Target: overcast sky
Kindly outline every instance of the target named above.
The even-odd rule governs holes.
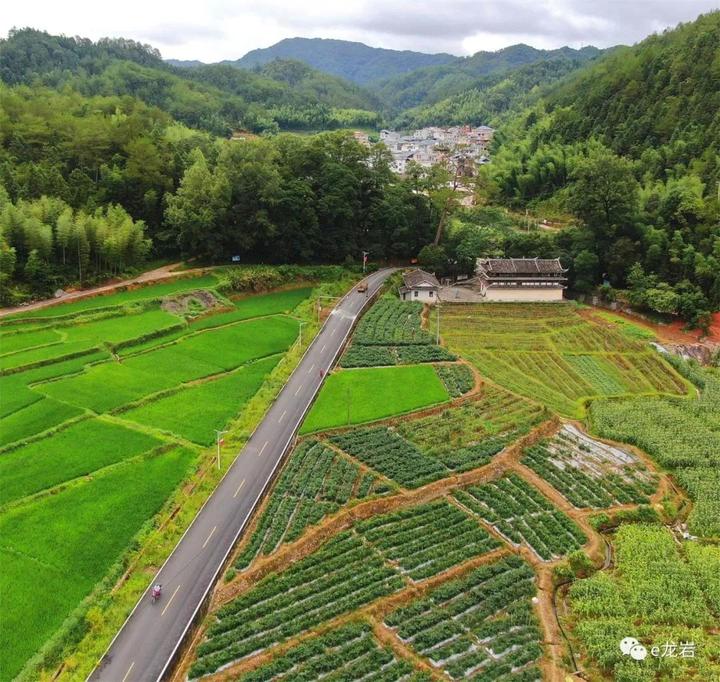
[[[268,46],[284,38],[297,36],[335,38],[359,41],[373,46],[429,52],[449,52],[460,56],[482,50],[494,50],[520,42],[543,48],[592,44],[600,47],[637,42],[651,33],[695,18],[698,14],[718,8],[720,0],[255,0],[123,0],[114,3],[95,0],[3,0],[0,15],[0,32],[5,36],[10,28],[30,26],[56,34],[78,35],[95,39],[106,36],[130,38],[155,45],[166,58],[197,59],[207,62],[238,58],[253,48]]]

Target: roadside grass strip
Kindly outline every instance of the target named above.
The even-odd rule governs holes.
[[[373,636],[371,627],[366,622],[353,622],[318,636],[310,638],[250,672],[240,674],[235,679],[239,682],[256,682],[313,680],[324,679],[346,682],[401,682],[429,682],[432,678],[426,673],[418,672],[410,662],[399,658],[388,648],[381,646]]]
[[[364,423],[408,412],[447,401],[450,396],[431,365],[423,365],[353,369],[335,372],[328,376],[315,402],[301,428],[301,433],[309,433],[340,426]]]
[[[212,288],[216,286],[219,280],[213,275],[202,276],[177,279],[169,282],[149,285],[103,295],[91,296],[79,300],[35,310],[20,312],[7,317],[6,320],[44,318],[52,318],[75,315],[81,313],[119,306],[140,301],[160,300],[162,297],[204,288]]]
[[[125,459],[129,459],[162,444],[159,440],[146,434],[94,418],[80,421],[56,432],[50,436],[0,454],[0,480],[4,481],[0,489],[0,506],[92,472]]]
[[[615,505],[648,503],[650,495],[657,489],[658,479],[656,475],[648,471],[640,459],[629,452],[594,440],[571,425],[564,425],[557,435],[533,445],[525,450],[522,461],[548,482],[577,508],[607,508]]]
[[[601,674],[609,679],[676,680],[720,680],[719,643],[717,628],[720,600],[720,548],[687,543],[679,545],[669,530],[661,526],[623,524],[613,538],[616,568],[611,572],[599,571],[589,578],[575,581],[569,591],[574,636],[584,648],[585,665],[598,667]],[[672,655],[658,656],[649,655],[642,662],[643,677],[638,677],[638,663],[625,657],[617,644],[629,632],[646,646],[649,654],[653,645]],[[682,655],[683,643],[692,643],[692,655]],[[664,643],[672,643],[674,649],[663,649]]]
[[[192,679],[215,671],[227,664],[264,650],[297,634],[342,614],[353,611],[376,599],[401,589],[404,583],[396,571],[386,565],[379,553],[373,550],[357,535],[349,531],[336,536],[311,555],[293,564],[283,572],[271,574],[250,590],[220,609],[207,631],[206,639],[197,647],[197,660],[188,673]]]
[[[177,449],[160,455],[134,460],[110,469],[55,494],[43,497],[0,514],[0,552],[3,569],[0,573],[0,592],[3,604],[3,626],[0,631],[0,680],[13,680],[25,663],[61,625],[71,613],[108,572],[146,521],[158,512],[167,498],[185,476],[194,455],[187,450]]]
[[[460,578],[446,582],[420,598],[386,616],[385,624],[394,629],[401,640],[451,679],[500,680],[518,682],[540,682],[542,676],[537,664],[542,655],[542,635],[530,601],[536,593],[535,577],[532,568],[520,558],[512,556],[479,567]]]
[[[453,495],[460,503],[490,524],[515,546],[525,543],[540,558],[545,561],[553,560],[581,547],[587,540],[581,529],[568,517],[556,508],[538,491],[513,472],[492,482],[456,491]]]
[[[222,430],[228,422],[257,391],[280,359],[280,355],[249,363],[230,373],[200,384],[182,387],[172,394],[143,404],[120,414],[121,418],[173,433],[199,444],[207,446],[213,443],[216,437],[215,429]]]
[[[500,543],[496,540],[472,518],[444,499],[373,518],[356,525],[356,530],[385,556],[400,567],[402,573],[417,581],[433,576],[455,565],[473,557],[481,555],[499,547]]]
[[[0,447],[26,439],[58,425],[83,413],[80,408],[48,398],[42,398],[22,408],[3,418],[0,424]]]
[[[317,524],[326,516],[335,512],[352,499],[362,498],[385,486],[373,474],[363,473],[356,464],[317,441],[304,441],[293,451],[274,488],[268,504],[261,516],[249,541],[236,560],[235,567],[242,570],[259,554],[267,555],[274,551],[280,544],[298,539],[307,527]]]
[[[451,351],[458,353],[473,363],[485,376],[517,393],[537,400],[564,415],[578,417],[584,414],[584,403],[590,397],[650,393],[685,394],[687,386],[672,369],[643,339],[633,338],[612,322],[605,323],[588,321],[570,304],[466,304],[443,306],[443,337]]]
[[[204,315],[190,323],[191,329],[205,329],[257,317],[291,312],[302,302],[308,298],[312,291],[312,286],[293,289],[258,295],[251,296],[233,302],[234,310],[210,315]]]
[[[233,369],[249,361],[286,351],[296,337],[298,325],[294,319],[280,317],[271,317],[241,323],[184,337],[174,344],[127,358],[120,362],[110,362],[92,366],[85,373],[38,386],[36,390],[56,399],[87,408],[99,413],[106,412],[154,393],[190,381]],[[104,390],[99,392],[97,386],[103,386]]]

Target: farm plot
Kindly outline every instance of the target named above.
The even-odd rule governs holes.
[[[296,448],[282,472],[273,490],[267,507],[260,518],[250,539],[235,562],[236,568],[245,568],[259,554],[269,554],[283,542],[289,542],[299,538],[307,527],[315,524],[351,500],[365,497],[378,488],[379,480],[373,474],[363,473],[356,464],[316,441],[305,441]]]
[[[107,573],[145,522],[160,510],[163,503],[184,477],[194,455],[181,448],[157,456],[133,460],[112,468],[59,492],[13,508],[0,516],[0,557],[3,569],[0,573],[0,592],[3,596],[3,626],[0,630],[0,676],[4,681],[14,678],[30,656],[36,652]]]
[[[720,536],[720,498],[717,492],[720,488],[720,382],[711,373],[679,362],[678,366],[698,383],[701,393],[700,399],[647,398],[628,400],[594,401],[590,410],[591,428],[601,436],[635,445],[649,454],[662,466],[670,469],[695,502],[688,520],[692,532],[697,535]]]
[[[433,336],[421,328],[421,314],[424,306],[420,303],[400,301],[393,297],[386,296],[374,304],[361,320],[353,336],[352,344],[340,359],[341,367],[366,367],[386,365],[398,365],[457,360],[455,356],[443,347],[435,345]]]
[[[475,364],[482,374],[515,392],[536,399],[564,415],[578,417],[584,415],[586,399],[593,397],[648,393],[684,394],[687,389],[680,376],[644,341],[631,338],[610,322],[600,324],[584,319],[572,305],[477,304],[473,305],[449,305],[444,307],[443,336],[451,351],[457,352]]]
[[[431,676],[417,671],[408,661],[397,658],[391,650],[380,645],[374,637],[370,626],[364,622],[354,622],[309,639],[250,672],[242,674],[235,678],[239,682],[259,682],[326,679],[347,682],[363,681],[404,682],[430,682]]]
[[[451,470],[437,459],[426,454],[393,430],[386,427],[356,429],[335,435],[329,439],[336,445],[368,466],[406,487],[417,487],[449,475]]]
[[[720,559],[717,547],[711,547],[707,555],[697,557],[695,548],[688,545],[691,558],[689,564],[684,557],[684,549],[678,546],[668,530],[659,526],[637,525],[621,525],[614,539],[616,567],[612,573],[599,572],[587,579],[575,581],[569,592],[571,608],[575,616],[574,632],[585,648],[587,663],[596,665],[609,679],[630,679],[629,664],[635,663],[622,654],[617,644],[630,633],[648,647],[668,642],[675,643],[674,656],[648,656],[642,664],[648,673],[641,679],[670,681],[681,680],[712,680],[720,678],[720,664],[716,655],[720,644],[716,629],[718,616],[707,597],[714,590],[718,595],[717,569]],[[692,657],[680,655],[680,643],[694,642],[694,653]],[[697,559],[709,572],[705,573],[696,566]]]
[[[379,553],[373,550],[357,535],[346,531],[329,541],[313,554],[293,564],[283,572],[270,575],[250,590],[221,608],[216,614],[208,630],[206,640],[197,647],[197,660],[188,673],[192,679],[217,670],[222,666],[260,651],[341,614],[350,612],[378,598],[399,590],[405,584],[395,570],[387,566]]]
[[[465,471],[484,465],[506,445],[528,432],[531,428],[547,416],[541,406],[518,398],[498,387],[487,384],[477,398],[462,405],[447,409],[437,415],[403,422],[396,427],[402,436],[413,443],[424,453],[439,460],[449,469],[455,471]]]
[[[4,482],[0,489],[0,507],[8,503],[87,474],[125,459],[129,459],[160,445],[161,441],[149,435],[95,418],[80,421],[58,431],[51,436],[43,438],[4,453],[0,457],[0,478]]]
[[[433,576],[459,563],[497,548],[500,544],[473,519],[455,506],[444,500],[431,503],[372,518],[357,525],[356,530],[386,557],[399,566],[402,573],[417,581]]]
[[[47,398],[42,398],[3,418],[0,431],[0,447],[20,441],[49,429],[82,414],[82,410],[76,407]]]
[[[37,390],[50,397],[101,413],[111,410],[159,391],[190,381],[236,368],[249,361],[285,351],[297,335],[297,322],[289,318],[269,317],[184,337],[176,343],[125,359],[122,363],[112,362],[93,366],[82,374],[39,386]],[[97,391],[97,386],[103,386],[103,392]]]
[[[436,370],[451,397],[455,398],[465,394],[472,390],[475,384],[475,379],[473,373],[467,365],[463,364],[443,364],[436,366]]]
[[[455,493],[456,500],[490,524],[516,546],[525,543],[543,560],[548,561],[562,556],[582,546],[587,540],[581,529],[569,518],[557,509],[539,492],[514,473],[510,473],[490,483],[466,488]]]
[[[183,387],[171,395],[147,402],[120,415],[124,419],[167,431],[185,438],[201,445],[211,445],[215,439],[215,429],[220,430],[227,425],[229,419],[238,413],[243,405],[254,395],[280,359],[279,355],[243,365],[235,371],[204,383]]]
[[[489,680],[539,681],[543,677],[535,664],[543,654],[540,644],[542,637],[530,601],[536,592],[535,577],[531,567],[518,557],[509,557],[479,567],[460,578],[449,581],[430,591],[423,597],[389,614],[385,619],[386,624],[394,629],[403,642],[454,680],[470,679]]]
[[[363,423],[408,412],[447,401],[449,396],[433,367],[425,365],[367,368],[338,371],[328,376],[313,406],[301,427],[301,433],[308,433],[343,426]]]
[[[634,503],[638,504],[647,503],[650,495],[657,489],[657,476],[649,472],[640,460],[629,452],[594,440],[571,425],[565,425],[557,435],[530,447],[524,452],[523,463],[531,468],[560,492],[576,507],[606,508],[615,505]]]

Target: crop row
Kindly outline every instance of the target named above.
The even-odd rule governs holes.
[[[436,366],[436,371],[443,382],[451,397],[458,397],[467,393],[474,387],[475,383],[474,375],[468,366],[459,362],[458,364],[445,364]]]
[[[306,441],[298,446],[289,459],[273,490],[268,505],[262,514],[249,541],[234,563],[237,568],[245,568],[259,553],[268,554],[275,550],[280,543],[292,541],[300,537],[305,529],[320,522],[327,515],[333,513],[352,498],[368,496],[378,478],[370,474],[363,474],[358,465],[316,441]]]
[[[469,509],[491,524],[514,544],[518,545],[524,542],[544,560],[548,560],[559,557],[582,546],[587,540],[580,528],[564,514],[556,509],[536,490],[517,475],[512,473],[493,482],[457,491],[456,498]]]
[[[277,681],[312,682],[321,678],[351,682],[361,680],[391,682],[424,682],[430,679],[428,675],[417,672],[409,662],[397,658],[391,650],[380,646],[373,636],[369,625],[362,622],[354,622],[318,636],[312,637],[249,673],[242,674],[237,678],[237,682],[264,682]]]
[[[344,533],[332,539],[311,556],[299,561],[283,572],[271,575],[246,593],[217,612],[217,620],[208,628],[207,639],[197,648],[198,659],[190,671],[190,676],[194,677],[214,671],[225,664],[261,650],[341,614],[352,611],[377,598],[392,593],[402,587],[403,581],[394,570],[388,567],[377,552],[369,551],[367,546],[356,534]]]
[[[332,442],[370,467],[407,487],[417,487],[448,475],[450,470],[438,460],[420,451],[417,447],[389,428],[380,426],[354,429],[331,437]]]
[[[509,557],[480,567],[460,578],[446,582],[412,603],[389,614],[384,621],[395,630],[402,641],[443,671],[452,679],[471,679],[494,680],[510,678],[528,680],[541,679],[534,664],[543,653],[540,647],[541,635],[530,602],[536,591],[534,575],[529,565],[517,557]]]
[[[646,470],[638,459],[629,453],[605,445],[565,427],[557,436],[532,446],[525,451],[523,462],[546,480],[577,507],[605,508],[618,504],[645,503],[656,488],[657,478]]]
[[[472,519],[455,506],[444,500],[414,507],[371,519],[358,525],[357,530],[385,556],[400,566],[403,572],[415,580],[420,580],[437,574],[456,564],[489,551],[498,547],[498,542]]]
[[[457,358],[454,355],[441,346],[424,344],[396,346],[364,345],[353,343],[342,357],[340,363],[341,367],[366,367],[453,361]]]

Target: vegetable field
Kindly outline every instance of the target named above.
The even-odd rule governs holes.
[[[375,366],[447,361],[452,361],[457,358],[446,349],[435,344],[433,336],[421,327],[421,316],[423,305],[417,302],[403,302],[390,295],[386,295],[373,305],[360,321],[354,334],[351,345],[341,358],[340,363],[341,367],[370,367]]]
[[[600,572],[588,579],[577,581],[570,590],[570,602],[577,621],[575,630],[595,666],[612,679],[620,679],[629,673],[629,661],[622,654],[617,644],[629,632],[647,646],[674,642],[676,656],[656,657],[650,656],[643,662],[648,671],[643,679],[680,680],[690,679],[711,680],[720,677],[720,665],[717,658],[718,636],[711,629],[717,626],[718,571],[720,564],[720,550],[716,547],[706,548],[687,546],[687,559],[668,530],[659,526],[620,526],[615,539],[617,569],[611,574]],[[693,642],[696,650],[692,657],[680,656],[680,642]]]
[[[472,372],[468,366],[464,364],[443,364],[436,366],[436,370],[451,397],[455,398],[467,393],[474,388],[475,378]]]
[[[0,510],[3,605],[8,612],[0,637],[0,680],[12,679],[50,637],[68,638],[82,633],[83,614],[69,618],[108,573],[115,579],[133,539],[161,508],[197,462],[199,447],[214,442],[214,429],[222,429],[241,412],[297,337],[298,321],[284,314],[309,296],[307,288],[250,297],[231,303],[216,292],[206,292],[205,300],[222,302],[190,322],[167,298],[217,284],[213,276],[160,284],[16,315],[0,322]],[[374,480],[362,484],[369,489]]]
[[[657,477],[649,472],[640,460],[630,452],[595,441],[571,425],[565,425],[555,437],[532,446],[525,451],[523,461],[567,498],[576,507],[606,508],[614,505],[647,503],[657,486]]]
[[[486,553],[498,547],[499,543],[465,513],[447,501],[442,500],[425,505],[418,506],[390,514],[375,517],[358,525],[356,530],[387,558],[399,566],[401,573],[415,580],[428,578],[470,558]]]
[[[335,537],[310,556],[293,564],[283,572],[270,575],[250,590],[219,610],[208,630],[206,640],[197,648],[197,660],[189,672],[192,678],[214,671],[226,664],[262,650],[343,613],[349,612],[380,597],[396,591],[404,585],[396,570],[387,565],[379,553],[368,549],[367,545],[355,533],[347,532]]]
[[[408,412],[447,401],[448,393],[432,366],[416,365],[414,366],[366,368],[347,370],[332,373],[327,378],[315,402],[301,428],[301,433],[309,433],[337,427],[367,422]]]
[[[443,337],[450,349],[474,363],[482,374],[515,392],[537,400],[563,415],[578,417],[584,415],[586,399],[594,397],[633,394],[685,394],[688,388],[681,378],[644,340],[632,338],[611,322],[598,323],[585,320],[572,305],[538,304],[445,305],[443,315]]]
[[[542,677],[535,664],[542,655],[541,643],[542,636],[529,601],[536,593],[535,576],[530,566],[517,557],[509,557],[480,567],[457,579],[449,581],[408,605],[389,614],[384,622],[394,629],[403,642],[453,679],[540,681]]]
[[[680,362],[679,367],[697,382],[702,395],[699,400],[663,398],[651,398],[616,401],[596,401],[591,405],[590,418],[592,427],[601,436],[636,445],[649,454],[662,466],[670,469],[695,502],[689,521],[690,529],[695,535],[720,536],[720,411],[720,381],[707,371]]]
[[[268,504],[259,519],[253,533],[235,563],[237,568],[244,568],[259,554],[269,554],[282,543],[292,541],[300,537],[306,528],[319,522],[327,515],[336,511],[351,500],[365,497],[376,490],[379,481],[373,474],[363,473],[355,463],[316,441],[306,441],[295,449],[277,481]]]
[[[539,492],[514,473],[492,482],[478,486],[471,486],[454,494],[457,500],[470,510],[477,514],[515,545],[526,544],[543,560],[551,560],[562,556],[582,546],[588,540],[580,528],[569,518],[557,509]]]
[[[397,658],[389,648],[381,646],[373,636],[370,626],[363,622],[353,622],[322,635],[314,637],[290,649],[286,654],[274,657],[271,661],[250,672],[237,677],[238,682],[281,682],[293,680],[316,680],[322,678],[347,682],[358,682],[362,680],[381,680],[385,682],[430,682],[430,675],[416,671],[411,663]]]

